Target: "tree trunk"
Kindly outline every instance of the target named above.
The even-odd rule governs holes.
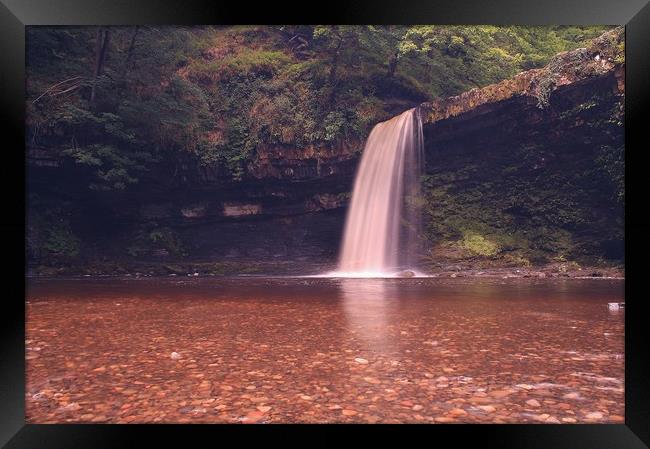
[[[124,79],[127,74],[136,42],[136,38],[139,30],[139,26],[135,26],[130,42],[127,52],[127,56],[124,65],[122,76]]]
[[[388,77],[391,78],[394,76],[397,67],[398,61],[398,54],[397,52],[389,58],[388,65]]]
[[[97,79],[101,74],[105,59],[107,49],[110,39],[109,30],[101,27],[97,30],[96,46],[95,51],[96,55],[95,60],[93,82],[92,84],[90,101],[94,104],[96,96],[96,87]]]
[[[339,61],[340,51],[343,42],[341,38],[339,41],[332,58],[331,67],[330,72],[328,78],[328,83],[330,87],[329,103],[333,103],[336,95],[336,82],[338,65]]]

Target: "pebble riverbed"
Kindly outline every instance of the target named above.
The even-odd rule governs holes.
[[[623,302],[623,280],[437,279],[324,279],[235,277],[231,278],[28,280],[26,335],[27,382],[25,415],[29,423],[544,423],[624,423],[624,309],[608,311],[607,302]]]

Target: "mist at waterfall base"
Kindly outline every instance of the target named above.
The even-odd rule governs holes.
[[[337,270],[326,274],[331,277],[400,277],[404,276],[415,277],[425,276],[417,271],[417,260],[420,252],[421,214],[418,204],[423,158],[423,140],[422,123],[418,108],[413,108],[375,126],[367,139],[355,179],[350,206],[347,214]]]

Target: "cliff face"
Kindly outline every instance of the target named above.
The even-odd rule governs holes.
[[[624,74],[622,30],[613,30],[595,41],[591,47],[557,55],[545,68],[521,73],[512,79],[453,97],[422,105],[427,163],[427,195],[428,239],[432,246],[431,262],[437,264],[452,261],[474,264],[479,260],[492,264],[523,264],[573,260],[590,263],[623,259],[624,149],[623,120]]]
[[[623,139],[622,126],[624,84],[623,31],[619,28],[605,34],[590,47],[558,55],[546,67],[520,73],[512,79],[420,106],[423,114],[427,165],[425,215],[427,222],[427,245],[432,251],[429,262],[443,264],[451,262],[525,264],[585,257],[595,260],[622,260],[623,223],[622,172]],[[126,193],[83,193],[84,173],[80,168],[48,156],[47,151],[32,149],[28,156],[30,192],[39,191],[40,201],[57,201],[62,205],[59,213],[72,239],[72,259],[180,261],[184,260],[316,262],[327,265],[335,261],[354,174],[363,142],[337,143],[327,148],[282,145],[257,147],[240,181],[232,181],[219,165],[203,166],[189,160],[174,169],[175,178],[167,179],[170,168],[151,171],[138,188]],[[46,264],[47,255],[29,250],[29,243],[48,238],[43,228],[54,218],[38,216],[28,220],[28,251],[31,264]],[[66,184],[61,184],[61,169],[68,173]]]

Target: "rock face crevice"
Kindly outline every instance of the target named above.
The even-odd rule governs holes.
[[[589,48],[558,54],[546,67],[523,72],[510,79],[452,97],[419,105],[423,120],[429,209],[435,209],[437,200],[447,215],[438,217],[435,210],[428,210],[428,235],[435,256],[443,260],[458,252],[458,247],[451,248],[448,243],[463,238],[463,232],[479,232],[488,239],[497,229],[506,234],[520,225],[529,234],[535,229],[558,229],[555,243],[545,250],[531,240],[519,244],[532,252],[565,253],[576,251],[614,258],[622,258],[622,202],[611,198],[611,190],[590,181],[602,175],[602,149],[622,145],[622,127],[611,126],[614,111],[621,108],[624,91],[624,33],[620,28],[601,35]],[[262,258],[302,261],[335,262],[352,185],[363,142],[341,142],[329,148],[301,147],[287,145],[257,148],[241,180],[233,181],[220,166],[201,166],[193,161],[182,165],[178,177],[171,180],[153,170],[139,188],[124,194],[106,194],[100,198],[87,194],[72,198],[61,192],[82,191],[83,174],[69,164],[51,157],[45,149],[32,149],[27,155],[30,189],[42,192],[42,196],[73,201],[83,208],[70,218],[74,229],[91,250],[109,259],[122,257],[137,231],[146,233],[155,228],[170,229],[183,244],[184,257],[208,260],[258,260]],[[164,260],[182,257],[172,251],[146,250],[138,256]],[[478,216],[471,222],[476,207],[495,210],[501,222]],[[584,214],[568,217],[548,212],[582,207]],[[70,188],[55,185],[62,169],[67,171]],[[517,252],[495,235],[494,240],[504,254]],[[454,208],[462,208],[467,214],[456,214]],[[551,218],[539,221],[534,218],[541,215]],[[43,263],[32,256],[31,263]],[[99,224],[88,220],[92,214]]]

